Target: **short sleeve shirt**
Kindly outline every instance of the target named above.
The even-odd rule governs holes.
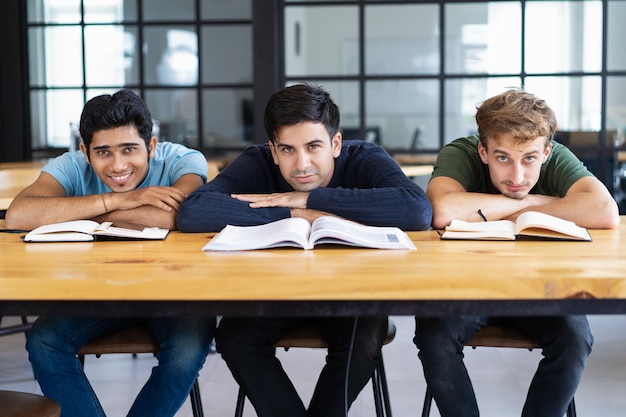
[[[442,148],[437,158],[433,173],[431,178],[442,176],[452,178],[458,182],[469,192],[475,192],[495,194],[500,193],[491,183],[488,166],[481,161],[478,151],[479,140],[477,136],[456,139]],[[569,189],[575,182],[584,177],[593,175],[575,155],[566,146],[552,140],[552,151],[542,166],[538,182],[529,193],[553,196],[564,197]]]
[[[202,153],[178,144],[167,142],[161,142],[156,145],[154,155],[150,160],[150,165],[148,173],[145,179],[137,188],[153,186],[170,186],[185,174],[195,174],[200,176],[206,183],[208,171],[208,167],[206,159]],[[67,196],[79,196],[103,193],[112,191],[99,178],[87,162],[81,150],[67,152],[49,162],[41,171],[51,174],[64,187]]]

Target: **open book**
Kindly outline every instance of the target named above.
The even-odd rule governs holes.
[[[40,226],[26,234],[22,239],[26,242],[44,242],[93,241],[102,238],[109,239],[152,239],[161,240],[165,239],[169,231],[168,229],[152,228],[146,228],[139,230],[112,226],[112,222],[104,222],[100,224],[91,220],[77,220]]]
[[[299,247],[305,249],[311,249],[318,244],[337,244],[370,248],[393,249],[416,249],[406,233],[396,227],[381,227],[369,226],[332,216],[322,216],[314,221],[312,225],[306,219],[297,217],[288,218],[257,226],[236,226],[228,225],[201,249],[205,251],[234,251],[262,249],[280,247]]]
[[[441,239],[463,239],[486,240],[515,240],[521,236],[527,236],[554,239],[590,241],[593,239],[586,229],[577,225],[573,222],[543,213],[532,211],[521,213],[516,222],[501,220],[482,222],[467,222],[454,219],[441,236]]]

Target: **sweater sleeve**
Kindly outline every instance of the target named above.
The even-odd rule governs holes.
[[[290,217],[290,209],[282,207],[264,208],[250,208],[248,202],[242,202],[230,196],[235,193],[259,193],[277,189],[279,181],[273,169],[273,162],[268,163],[263,154],[254,147],[244,152],[227,166],[216,178],[192,192],[183,202],[179,208],[177,215],[177,224],[180,231],[185,232],[218,232],[228,224],[243,226],[259,225],[285,218]]]
[[[432,219],[432,207],[423,190],[413,181],[404,174],[396,162],[380,147],[366,148],[353,155],[337,162],[335,177],[341,177],[341,186],[318,188],[312,191],[309,196],[307,207],[332,213],[345,218],[369,225],[380,226],[395,226],[405,230],[425,230],[430,227]]]

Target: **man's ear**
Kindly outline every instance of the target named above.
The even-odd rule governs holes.
[[[148,150],[149,158],[152,158],[154,155],[156,147],[158,141],[156,137],[157,136],[152,136],[149,143]]]
[[[484,164],[487,164],[488,159],[487,156],[487,149],[483,146],[482,142],[479,141],[478,144],[478,152],[481,159]]]
[[[332,154],[333,152],[333,158],[337,158],[341,154],[342,144],[342,133],[338,131],[335,135],[331,140]]]
[[[275,165],[279,166],[277,155],[277,151],[275,146],[272,140],[269,140],[268,142],[271,152]]]
[[[79,144],[79,147],[83,154],[88,164],[90,164],[90,160],[88,150],[84,143],[84,142],[81,141]]]
[[[552,143],[550,140],[550,142],[546,147],[544,151],[544,155],[542,163],[546,162],[546,161],[552,150]]]

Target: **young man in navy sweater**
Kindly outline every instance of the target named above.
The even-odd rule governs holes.
[[[383,148],[363,141],[343,142],[339,127],[339,110],[326,91],[316,86],[301,84],[282,89],[271,96],[265,110],[265,129],[269,139],[269,144],[250,146],[212,181],[196,190],[181,205],[177,218],[179,230],[186,232],[220,231],[226,225],[258,225],[289,217],[302,217],[312,221],[321,215],[333,215],[373,226],[396,226],[405,230],[425,230],[431,225],[431,206],[422,189],[404,175],[401,169]],[[344,387],[353,326],[357,322],[348,378],[348,404],[352,403],[369,379],[380,353],[387,327],[387,317],[336,317],[316,318],[224,317],[221,322],[217,337],[218,348],[235,378],[245,392],[260,417],[279,416],[301,417],[345,416]],[[315,321],[329,345],[328,355],[308,409],[304,404],[275,356],[274,346],[288,330]]]

